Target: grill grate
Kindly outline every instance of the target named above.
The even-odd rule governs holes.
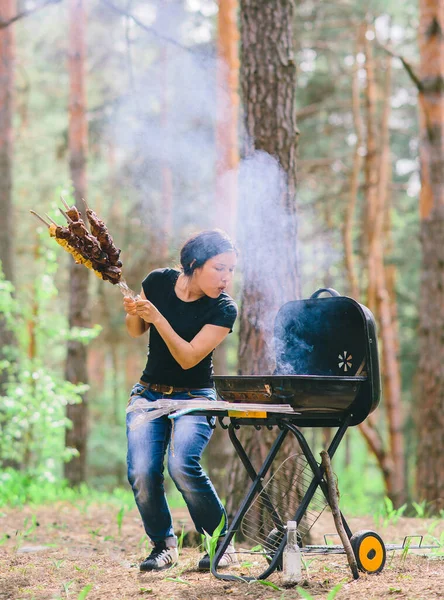
[[[292,520],[297,508],[313,479],[313,473],[304,455],[300,453],[289,456],[283,462],[265,484],[244,516],[241,525],[241,531],[244,538],[252,543],[254,547],[262,547],[269,555],[274,553],[281,543],[286,527],[287,521]],[[313,497],[298,527],[299,534],[303,541],[306,536],[327,505],[327,501],[319,487]]]

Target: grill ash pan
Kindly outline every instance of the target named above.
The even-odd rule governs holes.
[[[343,422],[346,415],[351,415],[350,425],[355,425],[363,421],[377,406],[380,400],[380,379],[375,321],[371,311],[351,298],[339,295],[335,290],[329,288],[316,291],[309,299],[289,302],[282,306],[275,319],[274,340],[276,355],[276,369],[274,375],[238,376],[218,376],[214,378],[217,391],[222,399],[232,402],[245,402],[282,403],[289,404],[300,413],[293,419],[301,426],[334,426]],[[330,297],[319,297],[322,292],[328,292]]]

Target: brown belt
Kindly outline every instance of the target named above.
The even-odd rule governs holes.
[[[191,388],[178,387],[160,384],[149,383],[142,381],[144,380],[139,380],[139,383],[147,389],[152,391],[161,393],[169,395],[175,393],[186,392],[190,391]]]

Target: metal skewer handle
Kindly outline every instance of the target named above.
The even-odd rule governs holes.
[[[125,297],[129,297],[134,300],[139,299],[140,299],[140,296],[135,292],[131,289],[128,286],[125,280],[121,279],[116,285],[120,290]]]

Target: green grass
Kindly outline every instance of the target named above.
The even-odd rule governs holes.
[[[332,468],[338,479],[338,484],[340,495],[340,507],[346,517],[367,515],[375,513],[375,507],[383,507],[385,494],[383,478],[374,458],[368,451],[365,441],[357,428],[349,428],[344,439],[332,459]],[[304,431],[307,438],[311,440],[311,448],[316,459],[320,462],[320,451],[325,449],[323,440],[317,429]],[[346,464],[346,442],[348,438],[350,461]]]
[[[94,503],[103,503],[115,505],[121,508],[132,508],[134,504],[132,491],[128,489],[117,488],[111,492],[100,492],[91,488],[84,483],[77,488],[70,488],[66,481],[48,481],[43,478],[34,478],[21,472],[10,469],[0,471],[0,507],[22,507],[26,505],[40,505],[49,504],[61,501],[89,504]]]
[[[76,488],[71,488],[65,480],[49,481],[42,477],[33,477],[28,474],[8,468],[0,471],[0,507],[11,507],[36,506],[61,502],[75,503],[86,511],[90,504],[108,504],[118,507],[116,519],[120,535],[124,514],[135,506],[133,494],[129,486],[125,488],[116,488],[110,491],[94,489],[86,484],[82,484]],[[174,509],[185,507],[185,503],[179,491],[172,484],[167,494],[170,507]]]

